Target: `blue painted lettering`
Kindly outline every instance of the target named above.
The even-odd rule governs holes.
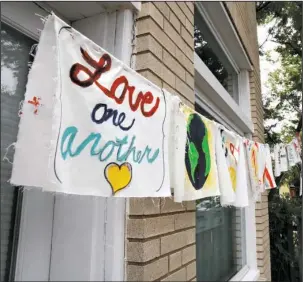
[[[78,130],[75,126],[71,126],[66,128],[62,136],[60,149],[63,160],[66,160],[68,156],[71,157],[76,157],[86,148],[89,143],[92,143],[90,150],[90,156],[98,156],[99,160],[103,162],[108,160],[113,154],[117,147],[116,160],[120,162],[124,162],[128,160],[131,156],[132,161],[136,163],[141,163],[145,158],[148,163],[153,163],[157,158],[159,154],[159,148],[156,149],[151,157],[150,156],[152,149],[147,145],[142,155],[142,151],[137,149],[135,145],[136,136],[133,136],[128,148],[123,152],[122,147],[128,144],[128,135],[124,136],[122,139],[116,138],[116,141],[110,140],[108,141],[102,146],[99,145],[102,138],[101,133],[90,133],[86,139],[75,148],[75,144],[74,143]],[[99,146],[99,149],[96,148]]]

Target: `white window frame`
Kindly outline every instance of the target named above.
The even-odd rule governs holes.
[[[60,220],[64,215],[77,217],[77,224],[93,228],[91,237],[90,264],[89,269],[80,280],[103,281],[123,281],[125,276],[124,246],[125,242],[125,231],[126,203],[125,199],[108,199],[100,197],[95,198],[93,203],[86,197],[78,197],[67,206],[54,195],[35,190],[24,189],[21,215],[15,276],[16,281],[32,280],[49,281],[50,277],[69,280],[68,271],[64,270],[64,274],[60,278],[60,266],[54,270],[50,270],[52,254],[55,248],[57,252],[56,257],[60,258],[60,254],[65,255],[60,249],[60,245],[55,245],[63,242],[57,242],[54,232],[54,219],[57,215],[56,225],[62,224],[61,230],[68,236],[69,231]],[[53,10],[45,3],[39,2],[40,7],[33,2],[1,2],[1,21],[5,23],[27,36],[37,41],[43,28],[43,24],[38,15],[44,17],[49,14],[44,10]],[[115,34],[112,38],[112,45],[107,46],[114,55],[129,66],[132,50],[133,10],[140,10],[141,3],[131,2],[124,4],[105,2],[101,4],[110,10],[114,10],[116,14],[115,20],[107,23],[115,25]],[[89,34],[85,34],[88,25],[100,23],[100,17],[97,15],[71,23],[72,25],[85,35],[100,45],[104,47],[104,42],[99,30],[96,26]],[[79,265],[80,248],[76,246],[80,239],[75,237],[76,241],[68,255],[69,259],[76,258]],[[66,23],[71,24],[64,16],[64,11],[55,11]],[[43,224],[43,228],[37,233],[35,229],[39,224]],[[81,214],[73,213],[81,205]],[[66,267],[73,271],[73,261]],[[91,217],[91,227],[86,220]],[[73,3],[69,1],[70,7],[74,9]],[[102,248],[98,248],[98,243],[102,244]],[[99,241],[105,240],[105,244]],[[83,10],[78,12],[82,14]]]
[[[201,103],[209,104],[212,111],[217,112],[220,119],[226,124],[225,120],[230,120],[229,127],[236,127],[238,132],[242,134],[253,132],[253,124],[250,117],[250,105],[249,80],[248,71],[253,70],[252,66],[235,29],[222,2],[196,2],[195,5],[196,10],[203,18],[218,44],[223,51],[227,59],[238,75],[238,93],[239,91],[238,103],[233,99],[196,53],[194,54],[195,74],[195,81],[197,88],[201,90],[196,96]]]
[[[238,74],[238,88],[239,92],[238,103],[234,100],[208,68],[196,53],[194,54],[195,76],[195,95],[196,103],[204,109],[223,125],[243,136],[251,138],[253,131],[253,123],[251,117],[250,98],[249,73],[253,68],[239,37],[227,12],[222,2],[206,2],[195,2],[196,11],[201,15],[224,52],[226,57]],[[257,267],[256,238],[255,209],[255,203],[251,200],[249,205],[245,210],[245,243],[246,265],[233,277],[228,281],[256,281],[259,277],[260,273]]]

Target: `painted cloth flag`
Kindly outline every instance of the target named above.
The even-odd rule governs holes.
[[[276,187],[276,185],[272,167],[272,160],[269,145],[267,144],[265,144],[265,152],[266,158],[265,169],[263,175],[264,182],[265,186],[265,189],[271,189]]]
[[[220,192],[221,193],[220,198],[220,202],[222,206],[227,206],[232,205],[235,201],[236,197],[235,190],[233,184],[235,184],[231,181],[235,179],[231,174],[234,172],[229,170],[228,157],[229,153],[228,151],[228,147],[226,147],[226,140],[223,139],[221,132],[224,130],[222,126],[218,125],[216,136],[216,151],[217,161],[218,177]]]
[[[282,172],[288,171],[289,167],[288,166],[288,162],[286,150],[286,146],[283,144],[276,144],[274,147],[274,153],[275,171],[275,177],[279,177],[281,175],[281,171]]]
[[[260,197],[261,193],[265,191],[265,186],[263,177],[266,165],[266,161],[265,148],[259,143],[251,140],[245,139],[244,141],[244,145],[246,149],[247,167],[248,165],[249,177],[251,186],[252,194],[253,199],[255,200]]]
[[[287,143],[286,147],[287,157],[289,166],[291,167],[301,162],[299,146],[298,141],[295,137],[288,145]]]
[[[242,138],[234,133],[228,130],[222,126],[218,124],[217,135],[216,151],[217,155],[217,163],[221,196],[221,205],[232,205],[238,207],[244,207],[248,206],[248,193],[247,186],[248,188],[247,171],[243,142]]]
[[[180,200],[187,201],[199,199],[207,197],[216,196],[220,195],[217,166],[216,161],[215,143],[216,133],[216,127],[214,123],[202,116],[186,105],[180,105],[180,109],[183,114],[183,117],[186,122],[186,141],[185,148],[184,171],[183,175],[185,179],[183,180],[184,186],[184,191],[182,192],[178,190],[174,191],[175,195],[175,199]],[[182,193],[181,196],[177,193]]]
[[[48,191],[82,195],[130,197],[162,197],[171,195],[169,177],[168,154],[168,127],[170,116],[168,105],[163,91],[55,16],[51,15],[47,20],[38,46],[38,50],[29,77],[16,146],[11,183],[21,185],[40,187]]]

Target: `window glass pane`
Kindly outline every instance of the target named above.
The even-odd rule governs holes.
[[[220,206],[220,197],[209,197],[196,201],[196,249],[197,281],[227,281],[239,271],[246,264],[245,227],[245,211],[243,208],[227,207]],[[196,111],[210,119],[214,120],[209,113],[204,110],[200,106],[196,105]]]
[[[25,88],[27,80],[28,68],[29,52],[34,42],[17,31],[2,23],[1,24],[1,161],[3,159],[9,145],[16,141],[18,129],[19,119],[18,115],[20,102],[24,99]],[[12,165],[7,161],[2,161],[1,165],[1,281],[9,281],[10,272],[14,263],[13,253],[15,249],[16,233],[18,229],[17,223],[18,214],[17,209],[19,189],[10,185],[9,180],[11,176]],[[11,162],[13,158],[13,148],[8,149],[7,158]]]
[[[243,227],[243,209],[232,207],[222,207],[220,204],[220,197],[210,197],[197,201],[196,210],[196,245],[197,281],[227,281],[239,271],[245,264],[245,247],[244,243],[245,231]]]
[[[238,76],[236,71],[233,67],[229,61],[221,48],[217,42],[214,36],[208,27],[207,24],[203,18],[195,8],[195,16],[194,39],[194,43],[195,51],[200,58],[232,97],[238,102],[237,95],[238,97]]]

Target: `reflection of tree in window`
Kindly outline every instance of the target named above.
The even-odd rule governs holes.
[[[18,126],[20,118],[18,114],[20,103],[24,98],[25,87],[27,82],[27,77],[29,68],[28,61],[31,48],[35,42],[11,27],[1,23],[1,159],[3,160],[5,155],[12,162],[14,149],[7,150],[12,143],[16,142],[18,130]],[[1,263],[1,270],[0,275],[1,281],[13,281],[18,241],[18,235],[22,196],[22,190],[18,187],[14,187],[7,181],[10,179],[12,166],[9,161],[3,161],[1,165]]]
[[[8,28],[6,29],[1,29],[1,77],[5,77],[7,79],[1,81],[1,92],[2,94],[6,93],[10,95],[14,95],[14,93],[18,87],[19,79],[18,81],[19,68],[21,67],[20,63],[23,60],[19,60],[20,55],[24,54],[25,50],[24,46],[10,34],[7,30],[11,30]],[[8,76],[11,78],[8,80]]]
[[[195,51],[199,56],[201,59],[223,86],[226,90],[228,87],[228,73],[226,69],[212,50],[212,49],[209,43],[208,43],[203,35],[196,25],[194,31],[194,43]]]

